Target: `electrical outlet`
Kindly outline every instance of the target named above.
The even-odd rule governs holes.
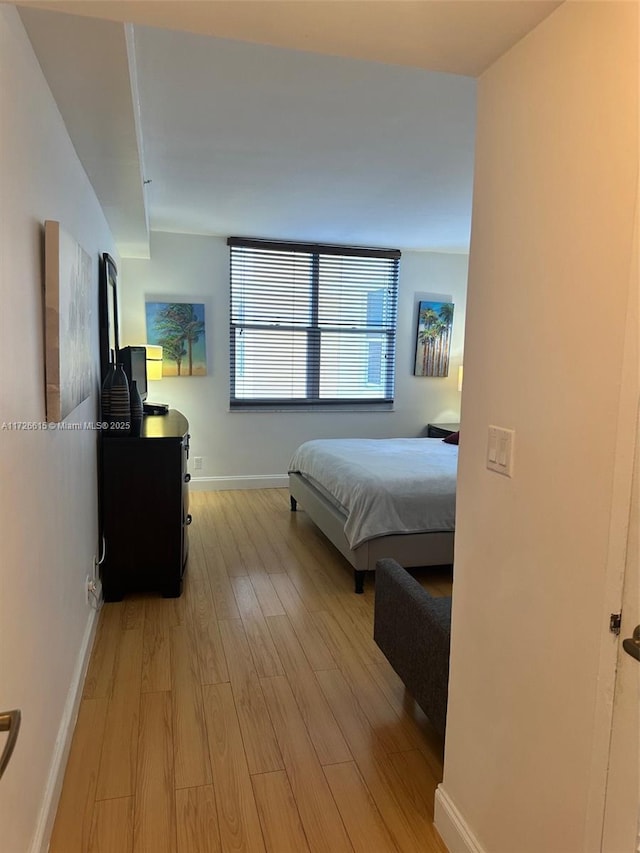
[[[197,456],[195,456],[193,460],[194,464],[194,470],[202,470],[203,466],[203,457]]]
[[[97,611],[100,607],[102,602],[102,585],[100,579],[87,575],[86,578],[85,592],[86,596],[86,603]]]

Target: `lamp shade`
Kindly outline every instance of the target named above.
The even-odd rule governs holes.
[[[163,350],[162,346],[158,345],[145,344],[146,352],[147,379],[152,381],[162,379],[162,372]]]

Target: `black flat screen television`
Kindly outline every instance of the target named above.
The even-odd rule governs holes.
[[[129,386],[134,379],[136,382],[136,386],[142,400],[145,401],[147,397],[146,347],[142,346],[128,346],[118,350],[118,361],[123,364],[124,371],[127,377]]]

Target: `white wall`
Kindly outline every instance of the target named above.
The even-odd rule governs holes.
[[[0,847],[12,853],[25,852],[47,842],[49,806],[55,798],[56,773],[64,756],[66,725],[70,722],[84,654],[91,640],[94,613],[85,602],[85,576],[91,571],[97,540],[96,471],[96,433],[89,431],[20,431],[1,428],[0,441],[0,710],[22,708],[22,727],[14,756],[0,786]],[[42,281],[43,277],[42,238],[44,219],[58,219],[92,257],[94,277],[94,313],[91,332],[97,372],[97,297],[98,253],[115,250],[104,217],[73,148],[14,7],[0,5],[0,125],[2,132],[0,171],[0,423],[45,421]],[[95,421],[96,392],[67,418],[67,422]]]
[[[192,436],[190,457],[203,456],[202,482],[207,488],[266,484],[286,475],[288,461],[298,444],[310,438],[362,436],[417,436],[429,421],[458,421],[460,397],[457,387],[457,367],[462,357],[466,303],[467,255],[404,252],[400,262],[399,308],[395,411],[391,412],[335,412],[265,413],[229,411],[229,252],[225,239],[152,232],[150,260],[123,260],[120,287],[120,322],[122,345],[145,342],[145,300],[186,299],[205,303],[207,331],[208,376],[173,378],[150,384],[149,399],[165,401],[188,416]],[[417,322],[416,305],[426,294],[450,297],[455,304],[450,376],[444,379],[412,376]]]
[[[450,692],[443,787],[438,792],[437,823],[453,851],[474,849],[500,853],[577,853],[586,849],[590,786],[595,784],[592,754],[601,735],[594,722],[602,688],[598,683],[601,643],[616,643],[607,633],[609,553],[624,552],[624,542],[610,542],[610,534],[625,528],[612,521],[629,513],[629,495],[615,490],[614,466],[631,471],[631,454],[620,460],[620,436],[632,434],[634,425],[617,413],[635,409],[620,400],[633,392],[621,383],[638,161],[638,4],[574,2],[563,5],[485,73],[479,81],[477,142],[462,414],[465,430],[460,452]],[[488,424],[515,429],[515,472],[512,480],[485,470]]]

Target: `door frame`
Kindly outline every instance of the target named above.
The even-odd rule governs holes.
[[[584,850],[588,853],[600,853],[602,845],[613,714],[619,648],[622,637],[609,631],[609,620],[612,613],[621,613],[629,537],[635,452],[639,452],[637,427],[640,396],[639,370],[640,362],[640,319],[638,307],[639,258],[638,253],[638,202],[640,195],[640,179],[639,175],[631,239],[629,282],[618,410],[616,421],[614,466],[605,583],[603,591],[602,629],[596,699],[589,790],[585,823]]]

